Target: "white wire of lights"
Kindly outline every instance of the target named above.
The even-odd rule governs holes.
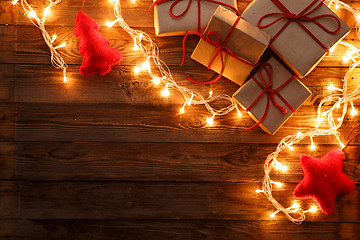
[[[343,124],[344,118],[347,113],[349,104],[351,108],[350,114],[356,116],[357,112],[352,103],[360,98],[360,85],[357,86],[350,92],[348,88],[348,80],[351,73],[360,63],[360,50],[349,43],[344,41],[339,43],[349,48],[349,50],[344,57],[344,62],[351,60],[352,62],[343,79],[343,85],[342,89],[330,85],[328,89],[337,92],[322,99],[318,107],[317,114],[316,125],[313,129],[303,133],[299,132],[295,134],[284,137],[277,146],[276,151],[267,156],[264,166],[264,175],[262,189],[255,190],[258,193],[262,192],[277,210],[269,215],[272,219],[278,212],[283,212],[289,220],[295,223],[302,223],[305,219],[305,214],[309,212],[313,212],[317,211],[317,207],[313,206],[307,210],[302,209],[298,203],[286,208],[275,199],[272,194],[273,184],[277,187],[281,187],[282,183],[271,180],[270,174],[274,169],[281,171],[286,171],[287,167],[278,161],[278,157],[281,152],[286,149],[294,150],[294,145],[305,138],[309,137],[311,142],[310,148],[315,151],[316,147],[313,138],[319,136],[333,136],[338,140],[341,150],[346,146],[341,140],[338,130]],[[356,22],[356,32],[358,40],[360,40],[359,28],[360,24],[360,11],[338,0],[329,0],[325,3],[330,7],[337,9],[345,9],[351,13],[354,17]],[[324,122],[326,126],[319,127]],[[326,122],[323,121],[327,118]]]
[[[59,4],[63,0],[54,0],[56,1],[49,0],[49,5],[44,9],[43,14],[41,18],[38,17],[36,13],[27,1],[28,0],[21,0],[21,3],[26,15],[34,26],[36,26],[41,32],[43,38],[45,42],[49,48],[51,55],[51,63],[55,68],[63,70],[63,81],[67,83],[67,78],[66,73],[67,67],[68,67],[64,60],[61,56],[57,51],[57,49],[67,46],[65,42],[57,46],[53,46],[57,36],[54,34],[51,38],[45,27],[46,20],[50,16],[52,8]],[[16,5],[18,0],[13,0],[11,4]]]
[[[181,93],[184,98],[184,103],[178,112],[182,115],[185,111],[185,107],[192,104],[200,105],[204,105],[212,115],[207,120],[208,125],[212,125],[215,116],[225,115],[237,108],[239,116],[241,115],[239,110],[232,97],[226,94],[221,94],[214,96],[212,91],[209,92],[209,96],[206,98],[201,94],[195,91],[177,84],[172,75],[168,67],[159,57],[159,48],[154,42],[148,34],[142,31],[133,29],[126,23],[121,14],[121,5],[120,0],[108,0],[114,7],[115,20],[107,23],[106,25],[110,27],[116,23],[131,36],[134,42],[134,49],[139,50],[143,56],[145,61],[142,65],[134,68],[134,72],[138,73],[142,71],[146,71],[152,79],[153,83],[157,85],[161,82],[165,86],[162,92],[161,92],[164,97],[168,97],[170,93],[168,89],[173,89]],[[219,100],[224,100],[230,103],[225,107],[218,109],[213,108],[210,103]],[[157,69],[158,74],[153,73],[151,66],[151,62]]]

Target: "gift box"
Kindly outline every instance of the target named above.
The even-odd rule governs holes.
[[[257,123],[249,129],[252,129],[259,126],[266,132],[274,135],[278,130],[293,114],[311,95],[311,91],[297,79],[281,61],[275,57],[271,57],[266,63],[261,64],[260,68],[255,73],[233,96],[233,98]]]
[[[221,6],[219,6],[212,17],[206,29],[202,34],[199,42],[192,54],[191,58],[195,60],[236,83],[242,85],[258,61],[270,42],[270,35],[266,32],[261,30],[239,17],[231,11]]]
[[[197,31],[199,32],[206,26],[219,4],[206,0],[200,0],[200,5],[198,5],[198,1],[190,0],[182,0],[178,1],[172,0],[154,0],[154,23],[155,31],[156,35],[161,36],[167,36],[184,35],[188,31]],[[231,6],[233,10],[237,12],[237,5],[236,0],[217,0],[216,2],[222,3],[225,6]],[[200,11],[200,26],[198,25],[199,19],[199,9]]]
[[[272,38],[270,45],[272,49],[293,71],[299,78],[306,76],[322,59],[325,56],[329,49],[340,41],[348,34],[351,29],[333,12],[320,0],[254,0],[245,10],[242,17],[249,22],[267,31],[271,34]]]

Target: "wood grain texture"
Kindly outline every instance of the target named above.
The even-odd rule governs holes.
[[[10,180],[18,179],[27,180],[49,180],[53,181],[66,180],[74,181],[79,180],[85,181],[90,179],[104,181],[108,180],[127,181],[192,181],[223,182],[242,182],[257,181],[262,173],[263,158],[275,150],[277,144],[228,144],[212,143],[208,144],[196,143],[108,143],[96,142],[92,143],[82,142],[71,143],[67,142],[21,142],[16,145],[12,143],[1,143],[0,148],[3,154],[0,158],[1,169],[0,178]],[[286,151],[280,155],[280,160],[289,167],[289,171],[283,174],[274,173],[274,176],[287,183],[297,183],[302,179],[303,173],[299,161],[299,153],[306,153],[319,158],[338,145],[319,145],[317,152],[309,151],[309,145],[296,145],[296,151]],[[360,164],[358,160],[359,146],[349,145],[346,150],[346,158],[344,166],[344,170],[355,183],[360,184]]]
[[[15,185],[12,181],[6,182],[1,183],[6,186],[4,194],[0,195],[1,217],[8,219],[131,219],[193,219],[206,219],[219,220],[223,219],[238,220],[269,220],[269,215],[273,212],[273,208],[262,194],[254,194],[254,189],[261,187],[261,182],[233,183],[227,182],[223,183],[205,182],[135,182],[123,181],[119,182],[109,181],[104,182],[98,181],[78,181],[74,182],[62,181],[47,182],[41,181],[18,181]],[[338,196],[333,213],[329,216],[319,213],[312,215],[308,214],[308,221],[325,222],[359,222],[360,214],[358,210],[359,200],[359,191],[355,190],[351,193]],[[286,183],[281,189],[274,189],[274,196],[278,197],[283,204],[291,205],[294,199],[291,193],[297,184]],[[314,204],[314,200],[302,200],[302,206],[307,209]],[[286,220],[282,214],[276,216],[276,220]],[[18,205],[10,204],[14,199],[18,199]]]
[[[15,85],[14,94],[14,101],[18,102],[51,103],[127,103],[153,105],[172,104],[183,104],[183,99],[181,95],[173,91],[170,97],[164,100],[160,94],[164,86],[155,86],[147,76],[142,74],[138,75],[133,74],[133,68],[128,66],[118,66],[114,68],[112,72],[103,77],[95,76],[85,78],[80,76],[78,72],[79,66],[69,66],[69,83],[65,85],[62,83],[61,72],[55,70],[49,65],[44,66],[17,64],[14,69],[9,69],[8,65],[0,65],[0,74],[8,76],[4,80],[9,83],[4,82],[3,91],[10,91],[10,82]],[[224,93],[232,96],[240,86],[222,77],[218,82],[206,86],[193,84],[186,79],[187,76],[198,79],[207,79],[214,76],[212,72],[205,70],[203,66],[186,67],[172,66],[171,70],[174,77],[180,85],[200,92],[206,97],[211,89],[216,94]],[[304,105],[312,105],[317,103],[331,92],[322,86],[331,83],[337,87],[341,87],[341,81],[346,72],[346,68],[327,68],[317,68],[301,81],[314,93]],[[360,70],[356,69],[350,75],[349,88],[352,90],[357,83],[356,76],[360,75]]]
[[[78,71],[82,60],[78,50],[78,41],[72,33],[75,19],[83,0],[63,1],[54,11],[46,27],[50,34],[57,34],[57,43],[67,42],[67,47],[58,50],[69,65],[67,85],[62,82],[62,73],[51,66],[49,52],[39,32],[24,15],[20,4],[12,6],[10,0],[0,0],[0,239],[135,239],[192,239],[295,239],[358,239],[360,228],[360,153],[358,136],[345,150],[344,172],[357,184],[354,192],[337,196],[334,214],[327,216],[321,213],[309,214],[302,226],[289,223],[281,213],[271,220],[268,215],[275,210],[263,194],[254,194],[255,189],[260,188],[263,175],[263,164],[268,154],[274,151],[279,141],[286,135],[314,127],[318,102],[330,93],[326,87],[330,82],[340,88],[348,65],[341,60],[346,48],[338,46],[334,53],[327,56],[311,74],[301,81],[313,91],[312,96],[274,137],[259,129],[249,132],[244,130],[255,122],[244,113],[240,119],[235,112],[215,119],[215,126],[208,127],[205,120],[210,114],[201,106],[189,106],[181,117],[178,112],[184,101],[181,95],[173,91],[168,99],[159,96],[163,86],[154,86],[146,74],[133,74],[133,67],[145,61],[133,48],[133,42],[125,32],[118,27],[108,28],[103,25],[113,19],[111,4],[106,1],[86,1],[85,12],[102,26],[99,31],[110,41],[111,46],[124,53],[124,60],[105,76],[81,77]],[[176,81],[207,96],[211,89],[215,94],[225,93],[231,95],[240,87],[224,78],[212,85],[200,86],[188,82],[187,78],[208,79],[216,74],[189,58],[199,39],[190,36],[187,43],[186,64],[182,69],[180,65],[182,54],[182,37],[155,37],[153,26],[153,13],[147,13],[152,0],[140,0],[134,3],[129,0],[121,0],[123,16],[130,26],[148,33],[160,47],[160,56],[168,65]],[[274,180],[284,182],[284,188],[274,188],[274,195],[284,206],[289,206],[296,200],[291,194],[303,175],[298,156],[303,153],[318,157],[339,146],[333,137],[314,138],[319,148],[311,152],[308,139],[294,146],[296,151],[285,150],[280,157],[281,162],[290,168],[286,173],[272,172]],[[340,130],[342,139],[359,120],[360,116],[347,117],[344,125]],[[29,1],[40,15],[48,1]],[[350,75],[350,90],[358,85],[359,68]],[[337,11],[340,17],[354,28],[354,20],[344,11]],[[345,38],[349,42],[360,48],[354,31]],[[315,204],[314,200],[300,200],[301,205],[305,210]],[[241,13],[251,0],[237,1]],[[360,7],[360,1],[344,1],[356,7]],[[225,102],[215,102],[214,107],[224,106]]]
[[[150,221],[144,220],[53,220],[19,220],[17,221],[8,220],[1,221],[0,236],[4,239],[50,240],[67,239],[77,239],[81,240],[96,239],[116,240],[121,239],[151,239],[166,240],[170,239],[179,240],[187,239],[198,240],[207,240],[250,239],[267,239],[271,240],[286,239],[300,240],[301,239],[318,239],[337,240],[356,239],[360,229],[358,223],[305,223],[301,225],[295,225],[282,221],[247,221],[225,220],[220,221],[214,220],[154,220]],[[17,234],[6,230],[15,228],[15,224],[19,229]]]
[[[220,143],[275,143],[281,140],[283,136],[306,130],[314,126],[316,118],[316,106],[302,106],[297,113],[284,124],[277,134],[273,136],[265,133],[259,128],[252,131],[246,131],[246,128],[253,125],[254,121],[248,117],[238,118],[237,113],[233,113],[221,118],[216,118],[214,126],[207,126],[206,119],[210,115],[202,109],[195,107],[184,116],[179,116],[179,106],[167,105],[155,106],[124,104],[41,104],[29,103],[17,104],[17,120],[15,136],[17,141],[94,141],[100,140],[107,142],[193,142],[195,138],[197,142]],[[348,118],[342,129],[346,134],[357,123],[359,116]],[[331,137],[319,137],[322,143],[337,143],[336,139]]]

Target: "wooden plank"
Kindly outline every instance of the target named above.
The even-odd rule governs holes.
[[[2,103],[6,103],[13,102],[13,84],[14,86],[16,76],[15,65],[9,64],[0,64],[0,100]]]
[[[14,102],[52,103],[121,103],[144,104],[158,105],[164,103],[163,99],[160,95],[163,85],[155,86],[146,74],[137,75],[133,74],[132,67],[126,66],[118,66],[110,73],[104,76],[95,76],[87,78],[81,77],[78,71],[78,66],[70,66],[69,70],[68,83],[64,84],[62,78],[62,72],[58,71],[50,66],[24,65],[16,65],[16,69],[9,70],[6,65],[0,65],[0,70],[10,71],[8,79],[14,83]],[[213,84],[205,86],[191,83],[186,78],[189,76],[196,79],[207,79],[211,76],[214,76],[213,72],[205,70],[203,66],[187,67],[171,66],[172,75],[179,85],[195,90],[207,97],[211,89],[216,94],[224,93],[231,96],[240,86],[224,78]],[[308,105],[315,105],[322,99],[332,93],[326,87],[330,82],[338,88],[342,88],[342,80],[347,70],[344,68],[317,68],[301,81],[314,93],[308,101],[303,104]],[[350,74],[349,87],[350,91],[358,82],[356,76],[360,75],[360,69],[356,69]],[[183,98],[178,94],[172,95],[165,101],[169,104],[183,104]],[[6,91],[10,91],[8,86]]]
[[[120,238],[124,240],[131,239],[149,239],[166,240],[170,239],[179,240],[187,239],[196,240],[205,240],[216,239],[220,240],[237,239],[270,239],[291,239],[295,240],[306,239],[324,239],[333,240],[356,239],[360,232],[359,223],[304,223],[301,225],[296,225],[281,221],[236,221],[226,220],[222,221],[200,220],[191,221],[177,220],[170,221],[154,220],[149,221],[143,220],[138,220],[134,221],[128,220],[6,220],[0,222],[0,236],[3,239],[25,239],[29,240],[48,239],[54,240],[59,239],[98,239],[117,240]]]
[[[0,104],[0,141],[10,141],[14,140],[15,128],[16,110],[16,106],[13,104],[9,104],[4,103]]]
[[[0,53],[1,51],[0,58],[0,63],[14,63],[15,61],[15,53],[17,52],[16,48],[17,44],[13,44],[17,42],[16,38],[15,30],[18,28],[14,27],[0,25],[0,43],[1,41],[0,48]]]
[[[235,183],[212,183],[161,182],[71,182],[56,181],[52,182],[34,181],[17,181],[18,188],[11,191],[17,193],[18,207],[13,207],[14,203],[8,201],[11,194],[4,194],[0,196],[0,206],[4,209],[0,213],[3,218],[5,214],[7,219],[144,219],[206,219],[219,220],[223,219],[234,220],[269,220],[269,215],[275,210],[263,194],[255,194],[255,189],[261,186],[261,182]],[[308,214],[307,221],[324,222],[360,222],[358,207],[360,203],[359,192],[357,188],[351,193],[342,195],[337,198],[334,212],[328,216],[321,213]],[[294,198],[291,193],[297,184],[285,184],[281,189],[274,189],[274,195],[280,202],[289,206],[293,204]],[[314,200],[301,200],[301,205],[306,209],[314,204]],[[284,216],[280,214],[275,217],[276,220],[285,220]],[[14,181],[6,184],[14,185]]]
[[[1,39],[5,42],[3,55],[0,59],[0,63],[48,64],[50,64],[50,55],[49,50],[42,38],[41,34],[38,29],[32,26],[2,26],[0,29],[3,33]],[[100,32],[110,41],[110,45],[123,53],[124,58],[120,65],[122,66],[127,65],[131,66],[142,63],[144,61],[138,51],[133,49],[133,43],[127,33],[117,27],[110,28],[106,27],[101,27]],[[67,26],[51,25],[46,28],[50,34],[55,34],[58,36],[55,43],[60,45],[61,43],[66,42],[67,46],[58,50],[67,64],[81,64],[82,58],[78,50],[78,45],[79,39],[76,39],[73,34],[73,26]],[[160,48],[160,57],[166,64],[179,66],[182,58],[182,37],[155,37],[153,27],[135,28],[144,31],[150,35]],[[343,63],[343,57],[348,48],[340,45],[335,52],[326,57],[318,66],[344,67],[349,65],[349,62]],[[189,58],[198,41],[198,37],[192,36],[188,38],[186,45],[186,51],[187,55],[186,66],[203,66]],[[345,39],[356,46],[360,47],[359,41],[354,30]]]
[[[213,126],[208,126],[206,120],[209,116],[208,112],[201,108],[192,107],[188,109],[189,114],[179,115],[179,105],[167,105],[165,100],[163,106],[155,106],[120,104],[37,104],[18,103],[17,120],[15,137],[16,141],[88,141],[92,142],[100,140],[106,142],[182,142],[235,143],[278,143],[284,136],[308,129],[313,128],[316,122],[316,107],[310,106],[302,106],[295,115],[287,121],[277,134],[273,136],[264,132],[259,128],[246,132],[246,128],[253,125],[254,121],[245,115],[240,119],[235,111],[225,117],[216,118]],[[343,133],[347,134],[350,130],[359,120],[359,115],[347,119],[342,129]],[[315,139],[324,143],[337,143],[336,138],[323,137]]]
[[[0,180],[0,220],[12,218],[14,216],[18,214],[18,208],[19,186],[18,182],[14,181],[6,181]]]
[[[16,179],[16,143],[10,142],[0,142],[0,179]]]
[[[41,142],[20,142],[16,144],[10,143],[0,143],[0,150],[2,154],[0,158],[0,179],[42,180],[75,180],[85,181],[90,179],[100,181],[107,180],[130,181],[181,181],[238,182],[257,181],[263,178],[263,164],[267,155],[275,150],[277,144],[216,144],[180,143],[81,143],[53,142],[49,143]],[[299,155],[303,153],[317,157],[324,155],[330,150],[339,146],[335,145],[319,145],[316,152],[310,151],[309,145],[295,145],[296,151],[287,150],[280,154],[279,160],[290,169],[280,174],[275,170],[272,177],[291,183],[299,183],[303,176],[303,172],[299,162]],[[346,159],[344,166],[344,172],[356,183],[360,184],[360,171],[358,157],[358,145],[354,146],[350,145],[345,149]]]

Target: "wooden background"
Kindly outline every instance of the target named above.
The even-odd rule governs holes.
[[[62,83],[62,72],[51,67],[48,49],[44,43],[39,32],[24,15],[20,3],[13,7],[10,0],[0,0],[0,123],[0,239],[7,239],[256,239],[360,239],[360,185],[359,137],[346,150],[345,172],[356,184],[355,192],[338,197],[333,215],[327,216],[319,212],[310,214],[302,225],[291,224],[281,213],[271,220],[268,215],[275,210],[263,194],[255,194],[255,189],[260,188],[263,175],[263,164],[266,156],[274,150],[279,140],[287,135],[308,129],[315,125],[316,109],[319,100],[330,93],[325,86],[332,81],[338,88],[347,69],[342,60],[344,49],[340,46],[302,81],[315,93],[284,126],[274,137],[258,129],[248,132],[243,130],[254,123],[245,113],[240,120],[235,112],[215,119],[215,125],[209,128],[205,123],[209,114],[203,106],[190,106],[182,117],[177,113],[184,100],[174,91],[166,100],[159,95],[163,87],[153,86],[146,74],[133,75],[133,67],[144,62],[139,53],[133,50],[133,43],[127,34],[118,27],[101,27],[100,31],[124,56],[124,61],[105,76],[80,77],[79,69],[82,59],[78,52],[78,40],[73,37],[73,25],[82,0],[64,1],[54,10],[47,27],[49,33],[58,35],[57,43],[68,42],[66,48],[59,50],[69,65],[68,84]],[[185,80],[189,76],[199,79],[211,77],[214,73],[188,58],[197,41],[194,36],[188,42],[186,67],[180,69],[182,37],[158,38],[154,36],[152,15],[147,12],[152,0],[139,0],[133,4],[130,0],[122,0],[124,18],[134,28],[143,30],[151,35],[161,49],[161,57],[169,66],[178,83],[206,94],[212,89],[215,94],[226,93],[232,95],[239,87],[224,78],[210,86],[197,86]],[[298,156],[305,153],[320,157],[328,151],[339,146],[333,137],[315,139],[318,145],[317,151],[310,151],[308,140],[295,146],[295,152],[285,151],[281,159],[291,169],[285,174],[273,174],[274,179],[285,183],[283,188],[274,188],[274,195],[287,207],[294,201],[292,191],[303,175]],[[87,0],[85,12],[103,26],[106,22],[114,19],[111,6],[106,0],[94,1]],[[340,132],[347,134],[360,118],[348,116]],[[36,1],[29,1],[41,15],[47,0]],[[348,13],[338,10],[338,14],[350,25],[355,26]],[[358,84],[359,68],[353,71],[350,87]],[[353,31],[346,39],[360,47]],[[312,200],[300,200],[305,209],[314,204]],[[241,13],[250,0],[237,3]],[[360,0],[346,2],[360,8]]]

